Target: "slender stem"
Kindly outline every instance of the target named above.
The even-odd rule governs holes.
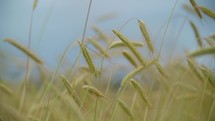
[[[176,7],[178,0],[176,0],[173,8],[171,12],[171,14],[168,20],[168,22],[165,29],[164,34],[162,38],[162,39],[159,51],[158,58],[159,60],[161,52],[164,41],[164,40],[166,36],[169,25],[171,20]]]
[[[24,83],[22,94],[21,100],[20,102],[19,111],[21,111],[24,106],[26,100],[27,94],[27,92],[29,80],[30,71],[29,73],[30,65],[30,61],[29,56],[27,56],[26,69],[26,73]],[[30,20],[30,24],[28,36],[28,48],[30,51],[31,41],[32,26],[33,22],[34,10],[33,9],[31,15]]]
[[[105,96],[107,96],[110,86],[110,84],[112,76],[112,72],[111,71],[111,75],[109,80],[108,81],[107,90],[106,88]],[[104,102],[102,102],[102,106],[100,115],[99,120],[100,121],[101,121],[102,116],[104,109],[104,104],[105,106]]]
[[[86,31],[88,23],[90,13],[92,2],[94,0],[90,0],[89,6],[88,9],[86,18],[85,22],[84,29],[82,37],[82,41],[81,41],[83,44],[85,37]]]

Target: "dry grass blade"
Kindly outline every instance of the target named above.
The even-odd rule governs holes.
[[[81,49],[83,53],[85,59],[92,72],[96,75],[94,76],[98,76],[98,74],[95,67],[93,62],[89,54],[89,53],[86,48],[83,44],[79,42]]]
[[[92,86],[86,85],[82,87],[82,88],[86,90],[90,93],[96,95],[98,97],[105,97],[99,90]]]
[[[14,94],[11,92],[13,92],[9,87],[4,84],[0,83],[0,90],[2,90],[8,94],[10,95]]]
[[[104,57],[110,58],[110,57],[107,53],[105,49],[100,45],[99,44],[96,40],[92,39],[89,39],[90,41],[93,45],[100,53],[100,54],[106,56]]]
[[[80,106],[81,102],[76,91],[75,90],[70,84],[68,80],[62,75],[60,76],[66,88],[69,93],[73,98],[78,105]]]
[[[199,46],[199,47],[203,47],[203,46],[200,34],[195,24],[191,21],[190,20],[190,24],[194,32],[197,42]]]
[[[192,71],[200,80],[204,82],[203,76],[202,75],[199,71],[199,70],[194,62],[195,61],[190,60],[192,59],[187,59],[188,65]]]
[[[129,53],[130,52],[128,52],[125,50],[122,52],[124,57],[135,67],[137,67],[138,66],[134,59],[132,57]]]
[[[151,52],[153,53],[154,49],[151,38],[150,37],[146,27],[144,23],[140,20],[138,20],[139,27],[143,36],[144,36],[148,47]]]
[[[214,19],[215,19],[215,12],[205,7],[201,6],[202,7],[199,7],[201,11],[207,15],[208,16]]]
[[[142,65],[138,67],[134,70],[125,76],[121,82],[121,88],[124,88],[127,83],[127,81],[134,77],[137,73],[141,72],[141,71],[150,67],[155,63],[156,63],[157,59],[154,60],[149,63],[145,65]]]
[[[146,104],[150,107],[152,107],[152,105],[150,101],[149,100],[149,99],[146,94],[143,88],[142,87],[136,80],[132,79],[131,78],[131,83],[132,85],[136,90]]]
[[[27,48],[19,43],[13,39],[9,38],[6,38],[5,41],[16,47],[16,48],[20,50],[30,57],[36,62],[39,64],[43,64],[43,61],[35,54]]]
[[[127,46],[124,42],[120,41],[113,41],[110,45],[109,47],[110,49],[120,47],[126,47]],[[143,45],[143,43],[139,42],[129,42],[132,44],[136,47],[142,47]]]
[[[198,6],[195,1],[196,0],[190,0],[190,2],[192,5],[196,13],[199,17],[201,20],[203,18]]]
[[[119,99],[117,99],[117,101],[119,105],[126,113],[128,115],[133,119],[134,119],[134,116],[133,115],[126,104],[122,101]]]
[[[188,53],[188,57],[196,57],[206,55],[215,54],[215,47],[210,47],[212,48],[203,48],[199,50],[197,50],[189,54]]]
[[[117,30],[113,30],[113,33],[121,40],[126,44],[135,56],[135,58],[136,56],[138,60],[143,64],[145,63],[144,60],[141,55],[137,50],[135,46],[122,34],[118,31]]]
[[[156,63],[156,67],[161,75],[166,78],[168,78],[169,77],[167,73],[159,63]]]

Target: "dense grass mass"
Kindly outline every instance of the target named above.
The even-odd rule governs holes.
[[[185,58],[180,59],[176,58],[174,61],[170,61],[165,57],[165,61],[170,63],[164,64],[161,63],[162,57],[160,54],[162,48],[162,44],[160,50],[154,46],[147,27],[142,20],[137,20],[137,29],[138,26],[143,37],[143,41],[133,41],[119,30],[112,30],[112,37],[96,28],[92,28],[98,33],[93,37],[83,37],[82,41],[75,42],[80,48],[80,52],[74,64],[67,66],[71,66],[70,70],[58,71],[63,62],[65,57],[73,43],[67,48],[56,70],[48,72],[44,65],[42,60],[31,51],[30,46],[25,47],[12,39],[6,39],[7,42],[34,60],[26,63],[26,76],[20,84],[10,83],[4,80],[0,80],[0,121],[92,121],[90,120],[99,121],[215,121],[215,74],[213,68],[198,62],[198,58],[210,56],[212,62],[215,58],[215,39],[214,34],[202,37],[201,36],[194,22],[190,21],[191,28],[193,28],[196,42],[199,46],[195,51],[184,54]],[[198,17],[197,19],[204,20],[204,15],[211,17],[214,21],[214,12],[206,7],[199,7],[195,0],[190,0],[191,7]],[[127,66],[131,67],[131,70],[124,76],[120,80],[113,76],[116,68],[123,68],[114,63],[114,59],[120,59],[123,61],[129,62]],[[32,80],[29,65],[34,62],[40,73],[36,85]],[[150,56],[144,56],[141,48],[145,48]],[[32,17],[37,6],[37,0],[34,1]],[[86,27],[90,12],[91,0],[86,19]],[[81,64],[80,60],[83,60],[85,64]],[[86,30],[85,26],[84,35]]]

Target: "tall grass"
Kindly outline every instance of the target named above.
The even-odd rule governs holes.
[[[206,65],[199,64],[197,58],[207,55],[214,60],[215,48],[210,44],[206,45],[202,44],[207,42],[205,38],[209,38],[212,42],[214,35],[209,35],[201,39],[201,43],[199,43],[199,32],[196,27],[191,21],[191,25],[194,30],[197,44],[201,47],[190,53],[185,53],[183,59],[164,65],[160,62],[161,52],[169,24],[177,4],[178,0],[176,1],[166,26],[157,55],[156,54],[156,49],[150,36],[153,36],[153,32],[149,34],[145,24],[139,20],[136,24],[146,41],[147,47],[143,46],[142,42],[135,42],[127,36],[122,34],[119,30],[113,30],[113,35],[115,39],[108,35],[100,32],[99,28],[93,28],[98,34],[87,43],[85,35],[92,2],[91,0],[89,4],[84,30],[81,42],[77,41],[71,43],[65,51],[56,69],[52,74],[44,73],[45,69],[41,68],[40,70],[43,75],[41,84],[37,85],[31,83],[30,78],[24,80],[29,82],[24,88],[23,92],[17,91],[20,89],[6,81],[0,80],[0,121],[86,121],[90,120],[99,121],[173,121],[215,121],[215,77],[214,70]],[[75,62],[71,67],[69,71],[61,72],[59,70],[63,63],[69,51],[73,46],[79,44],[80,50]],[[126,74],[118,81],[114,76],[115,75],[113,67],[121,69],[114,61],[118,57],[122,60],[129,61],[128,65],[132,70]],[[22,45],[15,43],[9,39],[5,40],[10,43],[27,55],[40,64],[41,60],[30,50],[30,46],[26,47]],[[202,7],[198,7],[194,0],[190,1],[199,17],[201,12],[213,18],[213,11]],[[145,48],[152,53],[154,58],[152,59],[144,55],[141,51],[142,48]],[[84,59],[86,64],[80,64],[80,59]],[[38,1],[36,0],[33,7],[34,12]],[[90,48],[89,44],[92,44],[94,48]],[[120,84],[113,85],[116,81]],[[103,64],[106,60],[109,64]],[[29,89],[25,89],[27,85]],[[119,40],[115,41],[116,37]]]

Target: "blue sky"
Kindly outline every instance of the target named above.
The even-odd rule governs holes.
[[[45,62],[47,67],[55,68],[60,59],[58,59],[65,50],[69,43],[75,40],[79,40],[82,36],[84,23],[85,21],[89,0],[40,0],[34,16],[32,34],[32,50],[38,54]],[[164,29],[174,5],[175,0],[93,0],[93,2],[86,36],[91,36],[95,35],[90,28],[94,25],[97,25],[100,29],[109,34],[111,34],[111,29],[118,29],[127,21],[132,18],[137,18],[142,20],[145,22],[156,45],[159,46]],[[3,42],[3,39],[7,37],[14,38],[23,44],[27,45],[28,33],[33,0],[0,0],[0,49],[9,53],[14,56],[18,56],[18,59],[25,60],[25,56],[9,45]],[[177,34],[184,21],[193,20],[201,30],[202,35],[205,36],[211,34],[215,31],[215,26],[212,19],[207,18],[200,22],[195,15],[188,15],[182,8],[182,4],[190,4],[188,0],[179,0],[176,9],[169,27],[164,45],[164,53],[168,52],[168,49],[172,47],[174,41],[171,40],[178,35]],[[184,49],[190,49],[192,50],[196,48],[195,39],[189,25],[186,21],[178,39],[178,43],[176,51],[180,52],[184,52]],[[135,19],[126,24],[122,31],[127,37],[134,39],[141,39],[136,19]],[[215,3],[214,0],[196,0],[201,5],[207,6],[214,10]],[[110,15],[111,13],[115,17],[107,21],[98,22],[98,18],[105,15]],[[75,57],[74,55],[78,52],[78,48],[73,48],[72,51],[68,57],[72,61]]]

